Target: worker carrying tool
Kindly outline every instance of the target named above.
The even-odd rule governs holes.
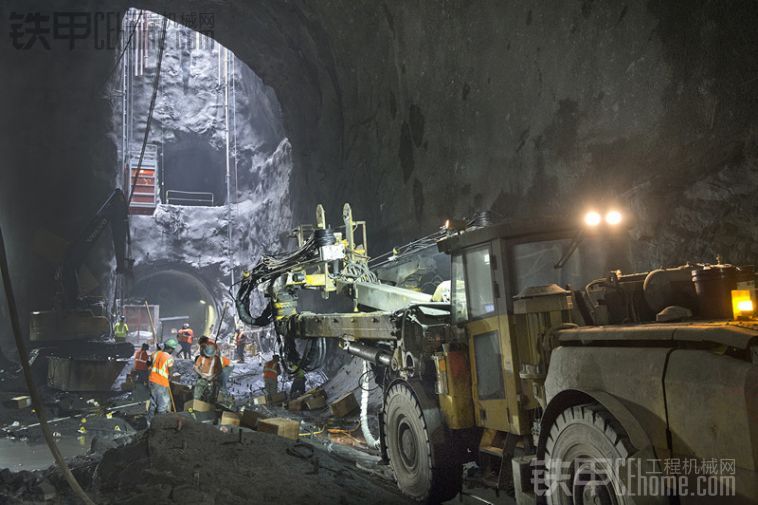
[[[264,385],[267,396],[271,397],[278,392],[278,378],[281,373],[280,359],[279,355],[274,354],[271,360],[265,363],[263,369]]]
[[[236,358],[239,363],[244,363],[245,346],[247,345],[248,341],[247,335],[243,332],[242,328],[238,327],[235,331],[234,337],[234,341],[236,348]]]
[[[134,359],[134,365],[133,369],[134,371],[135,381],[141,384],[147,384],[150,359],[150,356],[148,352],[149,348],[148,344],[143,343],[140,349],[135,352]]]
[[[184,323],[181,329],[177,333],[177,337],[178,341],[181,346],[181,350],[179,356],[185,359],[191,359],[191,349],[194,335],[193,331],[188,323]]]
[[[218,349],[216,343],[209,340],[202,346],[200,355],[195,359],[194,370],[198,377],[197,378],[193,390],[193,399],[209,402],[214,402],[217,396],[221,372],[222,374],[222,363],[219,357]]]
[[[172,338],[164,343],[163,349],[156,352],[152,355],[152,364],[150,368],[149,381],[150,396],[151,400],[148,412],[147,419],[149,425],[154,415],[169,412],[171,404],[171,396],[169,379],[174,364],[174,360],[172,354],[178,346],[177,341]]]
[[[113,327],[113,334],[116,342],[119,343],[125,342],[129,331],[128,325],[126,323],[125,316],[121,315],[116,322]]]
[[[306,377],[305,372],[299,365],[295,365],[292,375],[293,379],[290,389],[290,393],[289,395],[291,399],[297,398],[305,394],[306,386]]]

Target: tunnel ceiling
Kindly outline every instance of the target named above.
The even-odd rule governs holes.
[[[749,245],[729,246],[752,235],[745,230],[722,228],[711,212],[712,201],[725,198],[713,186],[740,183],[755,161],[757,95],[755,88],[746,84],[758,71],[756,23],[758,8],[752,1],[732,2],[727,10],[711,2],[506,2],[494,0],[481,2],[263,1],[225,4],[168,2],[165,10],[207,9],[215,13],[214,37],[231,49],[277,91],[296,159],[293,196],[300,218],[311,218],[314,203],[326,202],[328,215],[336,222],[343,202],[352,201],[358,217],[368,219],[372,243],[383,248],[437,227],[445,218],[490,208],[505,216],[560,215],[587,206],[619,202],[639,214],[637,236],[662,252],[639,251],[656,262],[708,257],[727,247],[743,261],[756,255]],[[736,193],[724,218],[738,228],[749,197]],[[758,179],[750,177],[751,188],[757,189]],[[145,1],[146,7],[165,4]],[[679,192],[685,199],[670,198]]]
[[[314,204],[324,202],[333,223],[344,201],[353,202],[356,218],[369,220],[370,252],[435,229],[446,217],[489,207],[506,216],[569,215],[579,207],[615,198],[636,212],[635,247],[648,264],[671,264],[687,259],[710,259],[727,250],[732,261],[751,262],[758,252],[751,242],[755,234],[758,137],[758,93],[754,84],[758,71],[758,8],[753,1],[715,2],[644,2],[462,1],[242,0],[225,2],[197,1],[109,2],[109,11],[135,7],[174,13],[211,12],[214,16],[214,37],[245,61],[277,93],[295,160],[291,198],[299,218],[310,220]],[[100,88],[113,65],[113,50],[72,50],[57,41],[51,50],[13,50],[4,22],[2,29],[2,92],[2,131],[15,133],[0,140],[6,158],[2,176],[2,224],[26,222],[29,228],[9,231],[15,244],[32,244],[39,228],[70,235],[113,182],[115,147],[104,135],[111,114]],[[51,267],[40,258],[20,272],[28,304],[40,297]],[[45,2],[9,1],[0,6],[4,20],[13,12],[51,11]],[[70,0],[55,5],[59,9],[93,11],[103,8],[99,2]],[[31,202],[28,187],[46,204],[43,212]],[[21,246],[12,252],[21,263]]]

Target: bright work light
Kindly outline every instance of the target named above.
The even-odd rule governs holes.
[[[609,225],[617,225],[621,223],[622,219],[622,215],[619,211],[615,210],[611,210],[606,213],[605,218],[605,222]]]
[[[594,227],[598,226],[602,221],[602,216],[596,211],[588,211],[584,217],[584,221],[587,226]]]

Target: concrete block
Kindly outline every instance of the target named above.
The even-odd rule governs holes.
[[[242,412],[240,422],[241,426],[246,427],[252,429],[256,429],[259,421],[267,418],[266,414],[253,410],[246,410]]]
[[[260,419],[258,422],[258,431],[261,432],[270,433],[293,440],[297,440],[299,436],[300,426],[300,421],[283,418],[272,418],[268,419]]]
[[[235,413],[227,411],[223,411],[219,424],[226,426],[239,426],[241,420],[239,415]]]
[[[358,409],[358,403],[353,393],[354,392],[349,392],[336,400],[330,404],[330,409],[333,416],[338,417],[345,417]]]
[[[17,396],[7,401],[6,404],[9,408],[20,409],[26,408],[31,406],[31,398],[28,396]]]
[[[214,410],[214,406],[204,401],[198,400],[190,400],[184,403],[184,411],[189,412],[191,411],[196,412],[210,412]]]
[[[324,408],[327,404],[325,395],[314,395],[316,396],[311,396],[305,400],[304,405],[306,410],[315,410]]]
[[[315,389],[295,399],[289,401],[287,408],[292,411],[310,410],[314,410],[322,408],[326,406],[326,393],[321,389]]]

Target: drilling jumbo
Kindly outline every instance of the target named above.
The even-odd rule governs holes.
[[[441,230],[415,245],[434,245],[447,260],[449,279],[427,279],[425,286],[387,280],[368,261],[365,221],[354,221],[349,204],[344,205],[342,227],[328,228],[322,205],[317,207],[315,225],[300,225],[292,232],[298,241],[297,251],[264,259],[242,277],[235,294],[239,317],[249,324],[274,324],[285,361],[307,367],[319,366],[330,339],[337,339],[340,348],[370,364],[384,395],[379,417],[380,451],[403,493],[423,503],[441,503],[461,492],[464,479],[514,494],[518,504],[758,503],[758,329],[755,269],[722,263],[685,265],[629,274],[617,269],[629,250],[624,248],[625,218],[618,210],[592,211],[573,222],[505,222],[493,225],[489,220],[449,221]],[[307,289],[348,300],[353,310],[323,313],[300,311],[298,301]],[[251,312],[251,297],[260,290],[271,302],[257,318]],[[410,247],[385,258],[384,264],[401,263]]]

